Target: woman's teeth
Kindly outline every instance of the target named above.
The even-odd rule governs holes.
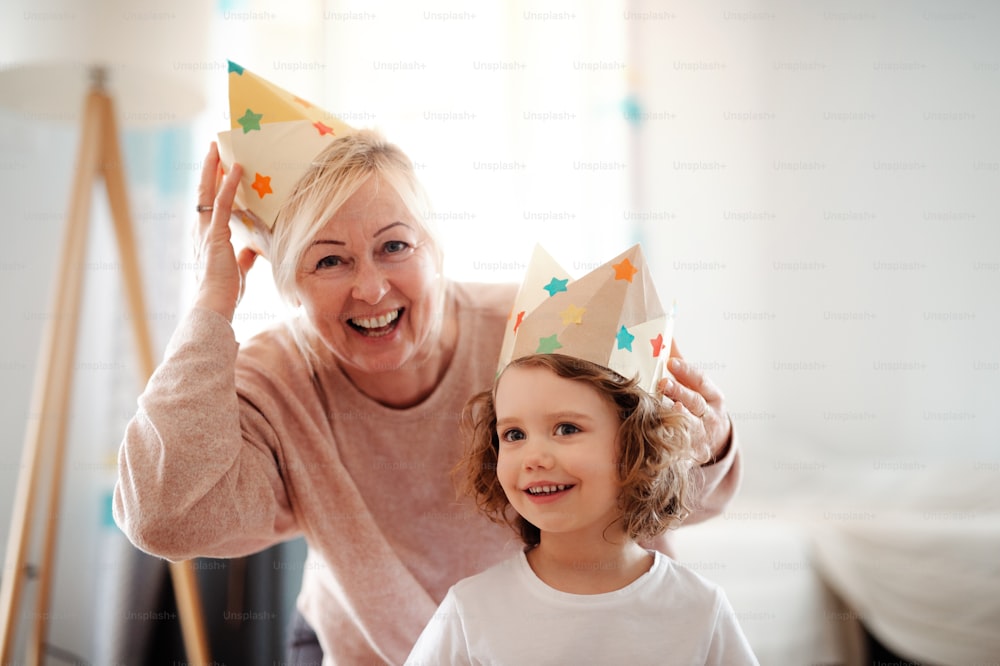
[[[377,317],[370,318],[366,317],[359,317],[353,318],[349,321],[355,326],[366,329],[376,329],[385,327],[396,320],[399,316],[401,310],[396,310]]]

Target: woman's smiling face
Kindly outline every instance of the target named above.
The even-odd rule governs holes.
[[[303,254],[295,272],[298,298],[320,338],[345,371],[372,374],[398,369],[434,345],[441,324],[440,297],[443,286],[433,240],[412,214],[392,187],[371,176],[318,232]]]

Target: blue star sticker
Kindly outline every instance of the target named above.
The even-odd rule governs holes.
[[[617,349],[625,349],[631,352],[632,350],[632,343],[635,338],[635,336],[629,333],[623,325],[616,336],[617,342]]]
[[[549,292],[550,296],[553,296],[557,293],[567,291],[568,278],[560,280],[554,277],[553,277],[549,283],[542,288]]]

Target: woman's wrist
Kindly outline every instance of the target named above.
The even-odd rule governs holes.
[[[713,446],[710,459],[706,462],[702,464],[703,467],[712,465],[727,457],[730,451],[732,445],[733,431],[731,420],[728,414],[726,414],[726,435],[722,440],[722,444],[717,448]]]
[[[235,305],[232,300],[211,291],[201,290],[197,296],[194,303],[194,307],[198,307],[210,310],[216,312],[229,321],[232,322],[235,312]]]

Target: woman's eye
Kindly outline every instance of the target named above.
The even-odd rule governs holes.
[[[324,257],[317,262],[316,267],[318,269],[325,268],[329,268],[341,265],[343,262],[341,258],[333,255],[329,255]]]
[[[389,254],[393,254],[401,252],[409,248],[409,244],[403,241],[393,240],[394,241],[389,241],[384,244],[384,251]]]
[[[559,424],[556,428],[556,435],[569,435],[581,432],[580,428],[572,424],[565,423]]]
[[[524,433],[519,429],[513,428],[502,432],[500,436],[500,440],[508,442],[519,441],[524,439]]]

